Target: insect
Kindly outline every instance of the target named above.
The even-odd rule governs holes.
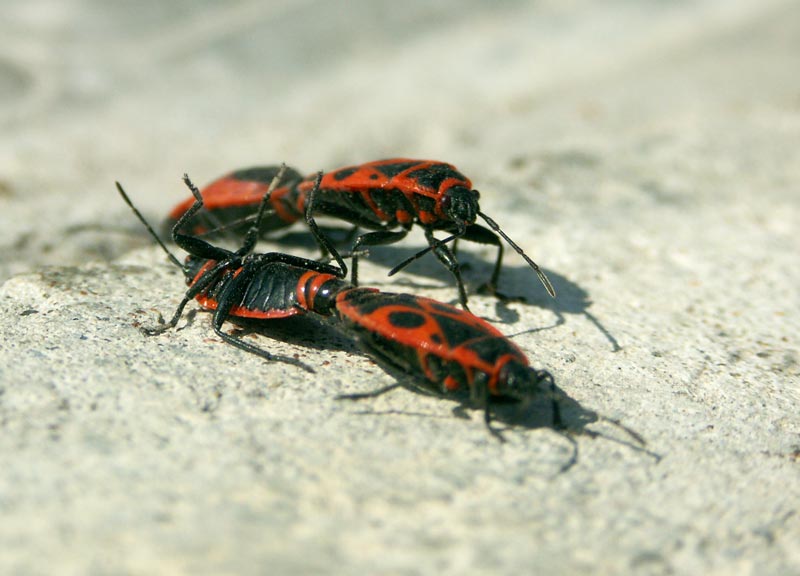
[[[183,228],[203,206],[203,199],[199,191],[184,174],[184,181],[195,199],[191,207],[177,220],[172,229],[172,240],[188,253],[183,265],[169,250],[131,201],[118,181],[116,186],[123,199],[174,264],[182,269],[189,287],[169,322],[156,328],[143,328],[146,335],[156,335],[176,326],[186,305],[194,298],[205,308],[214,311],[212,325],[215,333],[227,343],[270,360],[278,360],[292,364],[300,364],[293,359],[275,356],[261,348],[223,331],[222,327],[229,318],[270,319],[290,317],[303,311],[293,298],[289,269],[279,264],[299,263],[303,270],[314,270],[344,277],[347,269],[342,261],[340,268],[280,253],[251,254],[257,240],[260,222],[265,213],[269,190],[274,189],[283,176],[285,168],[281,167],[274,177],[260,205],[255,223],[251,224],[239,249],[234,251],[215,246],[198,237],[182,233]],[[325,237],[319,233],[315,222],[309,218],[308,225],[319,239],[322,249],[334,250]]]
[[[318,186],[315,177],[297,179],[295,173],[271,193],[269,200],[273,215],[262,221],[261,231],[269,231],[284,227],[305,217],[309,191],[315,190],[316,200],[311,216],[318,214],[334,217],[373,231],[357,236],[352,248],[351,282],[358,286],[358,253],[364,247],[395,243],[404,238],[415,224],[423,229],[428,247],[393,268],[390,276],[431,251],[453,276],[457,286],[461,305],[467,310],[467,295],[456,256],[448,244],[459,239],[495,246],[497,255],[491,276],[478,291],[492,294],[502,299],[507,298],[497,290],[504,252],[500,236],[521,256],[536,273],[549,294],[554,297],[555,291],[544,273],[500,227],[494,220],[479,209],[479,191],[473,189],[471,181],[449,164],[444,162],[398,158],[371,162],[343,168],[324,174]],[[205,189],[203,195],[210,211],[224,224],[231,221],[224,211],[235,205],[237,216],[241,215],[240,209],[249,203],[253,211],[265,190],[263,177],[271,167],[240,172],[245,176],[223,178]],[[256,173],[259,185],[246,193],[238,193],[242,180],[251,172]],[[191,199],[179,204],[171,213],[169,221],[174,221],[190,205]],[[434,238],[434,231],[443,231],[451,234],[443,239]],[[476,223],[478,217],[482,218],[489,228]]]
[[[380,363],[399,369],[415,378],[423,389],[443,395],[465,394],[472,406],[483,408],[487,427],[499,436],[491,426],[490,404],[499,399],[527,400],[539,393],[541,382],[553,383],[549,372],[532,369],[523,352],[489,323],[467,311],[420,296],[379,292],[375,288],[357,287],[346,281],[347,269],[281,253],[252,254],[269,198],[265,196],[240,248],[236,252],[217,247],[200,238],[182,233],[182,228],[203,206],[203,197],[185,175],[184,180],[196,201],[177,221],[172,230],[173,241],[189,254],[183,264],[170,252],[131,202],[121,185],[117,183],[119,193],[174,263],[182,268],[189,287],[170,321],[162,326],[143,330],[151,336],[176,326],[188,302],[195,298],[204,308],[215,311],[212,323],[216,334],[228,343],[267,359],[298,364],[295,360],[273,355],[266,350],[222,331],[226,320],[238,318],[274,319],[310,312],[331,319],[338,329],[357,340],[365,351]],[[554,423],[560,426],[560,415],[554,402]],[[279,171],[269,187],[274,187],[282,176]],[[313,209],[313,195],[307,210]]]
[[[557,429],[562,426],[558,404],[555,399],[553,378],[549,372],[532,368],[525,354],[513,343],[489,323],[467,311],[430,299],[414,295],[388,293],[344,287],[336,295],[335,314],[343,330],[355,338],[363,349],[379,363],[412,377],[409,381],[414,388],[437,395],[457,398],[475,408],[483,408],[486,427],[502,441],[502,437],[491,425],[491,404],[508,400],[528,401],[541,394],[542,384],[549,384],[553,410],[553,424]],[[345,396],[351,399],[371,397],[401,385],[397,383],[376,391]]]

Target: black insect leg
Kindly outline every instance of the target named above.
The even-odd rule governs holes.
[[[324,257],[330,254],[336,262],[341,271],[340,278],[345,278],[347,275],[347,267],[339,253],[328,238],[321,231],[313,216],[315,197],[320,185],[323,174],[320,170],[317,174],[314,185],[308,194],[305,205],[305,219],[308,226]]]
[[[195,198],[194,204],[182,215],[173,228],[173,240],[182,248],[195,257],[219,261],[214,267],[204,273],[187,291],[169,323],[157,328],[143,329],[144,333],[148,335],[156,335],[176,326],[186,305],[194,298],[217,280],[221,272],[230,267],[234,258],[249,253],[255,245],[257,239],[258,227],[264,211],[266,200],[262,201],[256,220],[247,233],[242,247],[235,253],[214,246],[199,238],[183,234],[180,231],[187,221],[203,207],[203,200],[199,191],[186,174],[183,178],[184,182]],[[284,166],[278,173],[279,177],[283,172]]]
[[[538,382],[549,382],[549,394],[551,401],[552,420],[553,428],[558,429],[563,429],[564,427],[561,414],[560,405],[558,401],[558,395],[553,376],[551,373],[545,370],[534,370],[535,376]]]
[[[503,301],[525,301],[524,297],[518,296],[511,297],[499,292],[497,288],[502,267],[504,252],[504,248],[498,236],[490,230],[478,224],[474,224],[467,227],[465,234],[460,238],[480,244],[490,245],[497,248],[497,256],[490,279],[479,287],[477,293],[492,295]]]
[[[223,325],[230,316],[231,309],[241,301],[244,292],[252,281],[252,270],[242,269],[239,274],[228,279],[218,297],[217,309],[214,314],[212,323],[214,331],[222,340],[231,345],[271,361],[276,361],[297,366],[313,374],[313,369],[293,358],[279,355],[274,355],[260,347],[245,341],[241,338],[229,334],[222,330]]]
[[[470,399],[473,408],[483,409],[484,413],[484,422],[489,432],[500,442],[505,442],[505,439],[500,431],[496,429],[492,426],[492,421],[490,408],[490,394],[488,388],[488,377],[485,373],[477,374],[470,388]]]
[[[221,271],[228,267],[229,262],[223,261],[204,273],[187,291],[169,322],[161,326],[153,328],[141,328],[142,333],[149,336],[160,334],[176,326],[181,316],[186,305],[199,294],[203,292],[209,285],[216,281]]]
[[[178,220],[173,227],[172,234],[173,240],[177,245],[190,254],[196,257],[205,259],[222,261],[228,258],[233,254],[230,251],[214,246],[207,242],[194,236],[183,234],[182,230],[188,220],[190,220],[197,212],[203,208],[203,199],[198,189],[192,182],[186,173],[183,177],[184,184],[188,187],[195,199],[193,204]]]
[[[491,421],[491,413],[488,404],[484,408],[484,421],[486,426],[488,430],[499,442],[504,443],[505,439],[501,432],[492,426]]]
[[[159,326],[148,328],[144,327],[140,328],[140,331],[147,336],[152,336],[160,334],[176,326],[182,314],[185,307],[192,298],[187,296],[185,296],[179,304],[173,316],[169,322]]]
[[[425,236],[432,250],[436,256],[449,270],[455,279],[459,294],[459,300],[461,305],[464,310],[469,311],[467,303],[467,296],[465,287],[461,276],[459,263],[448,246],[434,237],[432,229],[425,228]]]
[[[384,230],[366,233],[358,237],[353,245],[351,253],[351,282],[354,286],[358,286],[358,251],[364,246],[372,246],[392,244],[401,240],[407,236],[408,230],[404,229],[397,231],[392,231]]]
[[[570,443],[572,450],[570,457],[559,469],[559,474],[565,473],[577,463],[579,450],[577,442],[573,437],[563,422],[560,408],[558,392],[552,374],[546,370],[533,370],[538,383],[542,382],[549,383],[549,395],[551,400],[552,420],[552,428]]]

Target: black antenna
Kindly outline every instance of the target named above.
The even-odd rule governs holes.
[[[488,216],[482,212],[478,211],[478,214],[483,218],[493,231],[497,232],[529,265],[537,274],[541,282],[551,297],[555,298],[556,296],[555,290],[547,277],[537,264],[525,254],[523,250],[501,230],[498,224]]]
[[[166,254],[172,263],[183,270],[183,265],[178,259],[167,247],[144,217],[133,204],[132,202],[118,181],[115,182],[115,183],[119,193],[125,202],[131,209],[153,238]]]

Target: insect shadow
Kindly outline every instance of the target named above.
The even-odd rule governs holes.
[[[542,385],[540,393],[527,400],[519,401],[515,399],[492,396],[488,408],[491,413],[492,424],[489,431],[502,442],[508,434],[545,428],[551,428],[568,440],[573,452],[560,468],[560,473],[565,472],[578,462],[579,449],[576,437],[602,438],[649,455],[658,461],[661,457],[647,449],[645,441],[639,434],[615,420],[601,415],[596,411],[586,408],[553,383],[550,387]],[[357,343],[337,329],[332,321],[299,314],[291,318],[274,319],[267,322],[237,318],[231,320],[241,333],[256,333],[264,337],[308,349],[342,351],[362,355],[370,359],[395,380],[393,384],[359,394],[337,396],[338,401],[365,401],[397,388],[454,402],[453,417],[470,418],[468,414],[472,407],[468,393],[439,393],[397,367],[370,356],[359,347]],[[387,414],[414,417],[436,417],[425,413],[394,410],[372,410],[368,406],[356,413],[375,415]],[[623,432],[624,436],[606,434],[588,427],[599,422],[607,422]]]
[[[556,317],[555,324],[548,328],[553,328],[566,324],[566,315],[582,315],[592,323],[610,344],[612,352],[617,352],[622,349],[618,341],[611,333],[589,309],[593,303],[588,292],[564,276],[549,269],[545,269],[557,293],[557,299],[530,298],[529,303],[551,310]],[[523,284],[526,271],[524,267],[514,267],[503,271],[508,273],[509,286],[515,287],[524,285],[530,287],[530,283]],[[546,328],[539,328],[531,331],[538,331]]]
[[[569,441],[572,449],[570,457],[560,466],[559,473],[564,473],[577,464],[579,456],[579,446],[574,437],[587,436],[593,439],[600,438],[623,445],[632,450],[646,454],[659,463],[662,457],[646,447],[646,441],[638,433],[614,419],[606,417],[593,410],[584,407],[552,382],[547,388],[542,387],[541,393],[525,401],[502,397],[492,396],[488,409],[491,415],[490,433],[502,443],[509,434],[545,428],[550,428]],[[472,408],[468,394],[439,393],[428,388],[412,377],[396,367],[373,358],[375,362],[397,381],[393,384],[364,393],[340,395],[337,400],[362,402],[398,388],[457,403],[452,410],[454,417],[470,419],[469,412]],[[434,418],[432,414],[402,410],[374,410],[368,407],[356,413],[364,415],[387,415]],[[606,421],[623,434],[611,435],[589,428],[589,425]]]
[[[333,327],[329,322],[310,315],[301,314],[296,316],[284,318],[271,319],[267,321],[254,319],[240,318],[228,318],[229,322],[236,326],[237,336],[245,336],[249,334],[257,334],[268,339],[311,350],[323,351],[340,351],[360,354],[360,350],[355,343]]]
[[[573,438],[577,436],[586,436],[592,438],[601,438],[624,446],[634,451],[643,453],[651,457],[658,463],[662,456],[648,449],[645,439],[637,432],[615,419],[607,417],[582,405],[554,384],[551,390],[544,391],[536,398],[528,402],[514,403],[498,403],[492,407],[494,420],[502,423],[512,429],[534,429],[548,426],[571,441],[574,449],[572,459],[562,466],[564,472],[578,462],[578,446]],[[620,433],[611,435],[588,427],[605,421]],[[553,402],[558,404],[559,422],[553,422]]]

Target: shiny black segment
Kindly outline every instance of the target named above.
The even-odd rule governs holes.
[[[347,168],[336,171],[332,174],[333,179],[337,181],[341,181],[346,179],[352,175],[360,169],[357,165],[356,167]]]

